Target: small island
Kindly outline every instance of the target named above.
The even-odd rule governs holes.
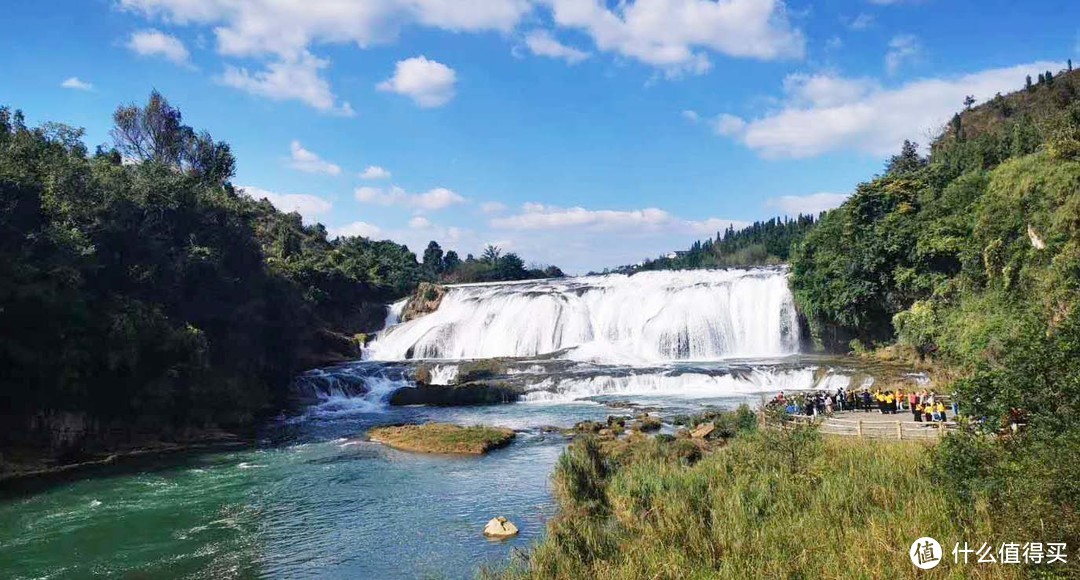
[[[368,435],[371,440],[404,451],[424,453],[474,455],[482,455],[492,450],[506,446],[514,439],[515,433],[511,429],[479,425],[468,427],[444,423],[429,423],[420,425],[404,425],[373,428]]]

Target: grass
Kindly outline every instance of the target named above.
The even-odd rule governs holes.
[[[493,576],[505,578],[902,578],[1007,578],[1020,577],[1023,571],[1014,566],[951,565],[951,548],[956,541],[980,544],[995,539],[986,505],[955,506],[937,489],[929,474],[933,447],[919,442],[884,444],[823,437],[811,428],[753,431],[751,427],[732,439],[714,442],[703,455],[687,448],[706,444],[681,438],[645,437],[606,444],[592,437],[574,442],[560,460],[552,481],[560,512],[549,524],[547,536],[526,556]],[[929,573],[914,569],[906,553],[913,540],[923,536],[935,537],[945,548],[947,560]]]
[[[427,453],[480,455],[494,449],[508,445],[515,437],[514,431],[509,429],[477,425],[465,427],[446,423],[429,423],[421,425],[408,425],[381,427],[374,428],[369,433],[370,439],[404,451]]]

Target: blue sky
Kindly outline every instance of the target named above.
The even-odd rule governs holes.
[[[633,262],[677,249],[734,223],[836,206],[858,182],[871,177],[906,137],[925,143],[970,93],[980,100],[1022,87],[1024,75],[1064,68],[1066,59],[1080,59],[1080,2],[1016,2],[1001,0],[623,0],[73,0],[15,3],[4,8],[4,34],[0,36],[0,103],[24,110],[31,122],[54,120],[85,127],[89,144],[107,143],[111,112],[121,103],[142,101],[156,87],[181,109],[188,123],[230,143],[240,162],[234,183],[340,233],[394,239],[419,252],[431,238],[464,255],[493,242],[531,262],[556,264],[573,273]]]

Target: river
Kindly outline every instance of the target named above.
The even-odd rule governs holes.
[[[846,360],[800,355],[804,344],[783,268],[748,270],[669,272],[453,287],[434,313],[399,325],[400,303],[390,308],[389,326],[368,349],[365,360],[310,372],[298,377],[293,389],[304,406],[263,426],[255,449],[145,460],[10,492],[0,498],[0,576],[7,578],[80,578],[94,575],[151,577],[394,578],[469,578],[484,566],[499,567],[543,534],[545,521],[555,513],[548,480],[567,438],[541,428],[629,413],[612,405],[626,402],[657,408],[662,418],[712,407],[730,408],[781,391],[869,384],[873,377]],[[521,403],[484,407],[437,408],[388,406],[386,398],[394,389],[414,387],[411,377],[420,363],[431,369],[433,383],[450,384],[465,360],[499,357],[500,379],[526,393]],[[372,425],[428,421],[507,426],[519,433],[513,445],[481,457],[445,457],[403,453],[363,440]],[[480,535],[487,520],[502,514],[517,524],[522,534],[506,542],[491,542]]]

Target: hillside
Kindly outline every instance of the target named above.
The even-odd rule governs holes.
[[[947,438],[934,454],[933,463],[948,466],[941,488],[961,502],[982,501],[995,506],[994,524],[1008,536],[1057,537],[1079,540],[1080,466],[1075,458],[1080,449],[1080,147],[1080,73],[1065,70],[1042,82],[959,113],[947,131],[932,144],[930,157],[924,159],[910,142],[888,164],[884,174],[860,185],[842,206],[826,214],[793,252],[791,281],[800,309],[807,318],[819,346],[836,351],[878,349],[875,354],[920,359],[956,378],[934,386],[951,393],[974,422],[968,433]]]

